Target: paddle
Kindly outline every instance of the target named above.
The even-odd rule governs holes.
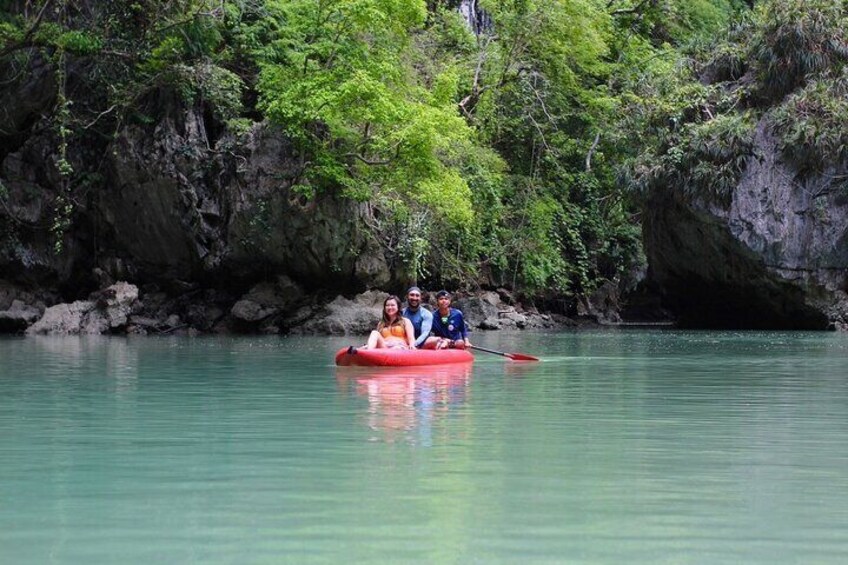
[[[487,349],[479,346],[472,345],[468,346],[472,349],[486,352],[503,356],[515,361],[539,361],[539,359],[535,357],[519,353],[508,353]]]

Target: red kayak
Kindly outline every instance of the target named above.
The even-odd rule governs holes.
[[[376,349],[358,349],[353,353],[348,353],[349,348],[341,348],[335,356],[335,364],[339,366],[376,366],[395,367],[412,366],[435,365],[472,362],[475,358],[468,350],[454,349],[430,350],[414,349],[416,350],[382,348]]]

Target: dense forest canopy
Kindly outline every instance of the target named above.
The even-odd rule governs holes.
[[[532,292],[587,293],[606,280],[627,282],[642,265],[638,200],[646,190],[682,180],[686,190],[700,191],[721,202],[744,162],[753,123],[769,111],[791,158],[814,164],[844,150],[844,73],[834,71],[846,56],[844,7],[837,1],[770,0],[751,5],[735,0],[200,0],[140,1],[50,0],[4,0],[0,6],[0,56],[7,67],[25,69],[37,57],[53,72],[57,94],[49,122],[55,134],[55,168],[65,187],[55,204],[54,232],[60,233],[72,224],[79,193],[97,189],[98,170],[86,170],[68,158],[68,144],[106,145],[124,123],[155,123],[162,91],[177,93],[184,104],[201,106],[222,131],[242,132],[261,119],[277,124],[304,155],[295,187],[307,199],[330,191],[369,205],[368,221],[374,236],[403,261],[411,278],[460,287],[494,281]],[[2,158],[33,123],[4,123]]]

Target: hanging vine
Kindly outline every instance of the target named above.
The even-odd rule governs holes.
[[[66,51],[63,42],[59,40],[54,57],[56,64],[57,94],[56,115],[56,130],[58,138],[58,154],[56,165],[60,180],[59,191],[55,200],[53,221],[50,228],[53,238],[54,251],[57,255],[62,253],[64,236],[71,223],[71,215],[73,211],[73,204],[70,193],[71,179],[74,169],[68,159],[68,140],[70,133],[71,112],[70,108],[71,104],[66,95],[67,71]],[[60,0],[58,6],[60,18],[60,26],[63,31],[67,29],[66,14],[66,0]]]

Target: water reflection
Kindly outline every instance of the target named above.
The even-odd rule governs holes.
[[[368,401],[367,411],[363,416],[364,424],[375,433],[368,438],[372,441],[405,442],[426,447],[432,446],[435,438],[446,438],[451,436],[447,420],[453,415],[458,415],[458,408],[464,405],[468,397],[473,363],[442,365],[443,366],[362,368],[346,367],[337,369],[337,380],[341,389],[358,397],[365,397]]]
[[[76,377],[81,375],[90,376],[107,377],[115,380],[115,385],[119,390],[135,388],[138,375],[138,360],[139,350],[125,338],[101,336],[35,336],[28,339],[27,347],[36,346],[35,350],[38,357],[38,366],[42,369],[41,376],[48,379],[57,378],[65,379],[70,376]],[[30,356],[21,356],[27,363],[31,362]]]

